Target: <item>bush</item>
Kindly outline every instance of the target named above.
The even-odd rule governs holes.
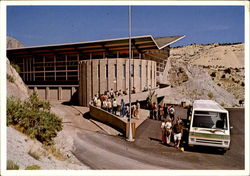
[[[224,73],[221,77],[221,78],[225,78],[225,74]]]
[[[216,77],[216,73],[214,72],[213,72],[209,75],[212,77]]]
[[[242,81],[241,86],[244,87],[245,85],[244,81],[243,83]]]
[[[7,160],[7,170],[19,170],[19,166],[11,160]]]
[[[7,125],[12,125],[17,126],[19,130],[28,135],[32,138],[35,138],[44,144],[47,145],[53,144],[53,138],[57,136],[57,132],[61,131],[62,129],[62,120],[60,119],[55,115],[49,112],[50,108],[50,104],[48,102],[40,101],[37,94],[33,93],[26,101],[22,102],[12,97],[7,99]]]
[[[28,166],[24,169],[27,170],[40,170],[42,168],[40,166],[36,165],[32,165]]]
[[[7,75],[7,80],[12,83],[14,83],[15,79],[14,81],[14,77],[8,74]]]
[[[11,66],[15,69],[17,73],[20,73],[20,67],[19,66],[15,64],[11,64]]]
[[[213,92],[212,94],[211,92],[206,95],[211,99],[213,98]]]
[[[224,70],[224,73],[228,74],[226,73],[231,74],[231,70],[232,69],[228,68]]]

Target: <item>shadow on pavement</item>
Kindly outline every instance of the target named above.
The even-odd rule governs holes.
[[[195,146],[191,147],[187,146],[185,147],[185,151],[189,152],[198,153],[211,154],[220,155],[224,155],[225,151],[222,149],[217,148],[213,147],[201,146]]]

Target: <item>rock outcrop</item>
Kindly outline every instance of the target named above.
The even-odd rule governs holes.
[[[212,99],[224,106],[238,106],[240,101],[244,99],[244,49],[244,44],[230,45],[225,45],[221,46],[218,44],[212,44],[210,45],[192,45],[176,48],[172,48],[170,51],[171,53],[166,65],[166,69],[164,71],[162,82],[170,86],[169,90],[166,94],[165,102],[178,104],[183,101],[191,103],[194,99]],[[218,62],[214,62],[214,57],[218,57]],[[227,54],[231,52],[231,56]]]
[[[25,46],[22,44],[22,43],[15,39],[11,37],[7,37],[7,47],[8,49],[13,48],[20,48]]]
[[[12,97],[12,96],[19,99],[24,100],[29,97],[28,89],[27,87],[15,69],[15,68],[12,67],[9,60],[7,58],[7,97]],[[13,80],[10,80],[11,79]]]

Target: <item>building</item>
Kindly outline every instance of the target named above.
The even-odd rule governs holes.
[[[41,46],[17,48],[7,50],[7,56],[11,63],[19,65],[20,69],[20,75],[24,81],[32,91],[37,91],[41,99],[67,101],[72,99],[79,89],[79,81],[81,82],[80,86],[82,90],[82,96],[90,97],[97,93],[103,93],[104,91],[112,89],[125,91],[128,87],[128,81],[129,77],[128,72],[129,42],[128,38],[114,39],[74,43]],[[154,37],[150,35],[131,37],[132,49],[132,58],[131,62],[132,80],[132,87],[136,87],[138,91],[142,90],[144,86],[156,87],[157,78],[163,73],[169,53],[170,45],[186,36]],[[86,98],[85,103],[80,103],[85,106],[89,98]]]

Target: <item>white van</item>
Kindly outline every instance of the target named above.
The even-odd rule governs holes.
[[[230,145],[230,134],[229,117],[229,112],[217,103],[211,100],[196,100],[193,102],[192,113],[190,117],[189,115],[190,125],[188,143],[189,146],[197,145],[206,146],[219,147],[224,149],[224,151],[228,150]]]

